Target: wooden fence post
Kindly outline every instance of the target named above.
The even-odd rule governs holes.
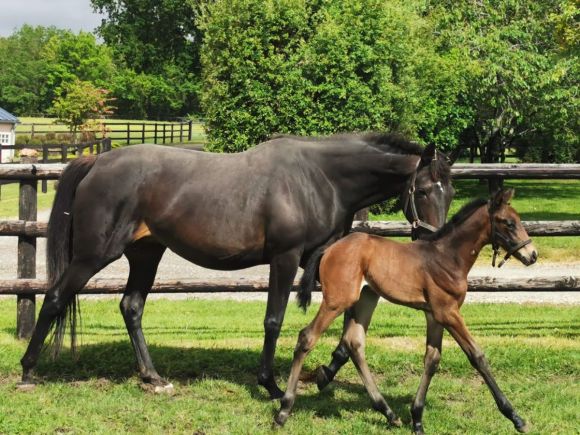
[[[174,141],[174,125],[175,124],[171,123],[171,143],[175,142]]]
[[[43,143],[42,149],[42,153],[43,153],[41,162],[44,163],[48,163],[49,157],[49,150],[48,145],[44,144]],[[47,180],[42,180],[41,186],[42,192],[43,193],[47,193]]]
[[[66,145],[61,145],[61,163],[65,163],[67,162],[68,146]]]
[[[157,140],[158,126],[157,122],[155,122],[154,129],[154,143],[157,144],[158,142]]]
[[[127,140],[126,144],[129,145],[130,145],[130,132],[131,134],[130,127],[130,123],[127,123]]]
[[[188,124],[189,124],[188,139],[188,141],[191,141],[192,139],[192,128],[193,122],[191,119]]]
[[[184,142],[183,141],[183,122],[180,122],[180,132],[179,130],[180,143]]]
[[[369,208],[365,208],[356,212],[354,216],[354,220],[363,221],[368,221],[369,212]]]
[[[145,122],[143,122],[142,127],[142,138],[141,142],[144,143],[145,143],[145,124],[146,126]]]
[[[162,143],[165,144],[166,142],[166,125],[165,123],[161,125],[163,125],[163,138]]]
[[[36,278],[36,238],[29,236],[18,236],[18,253],[17,278],[22,279]],[[27,339],[31,337],[35,326],[35,295],[17,295],[17,337],[20,339]],[[21,180],[19,186],[19,219],[26,221],[37,221],[37,180]],[[36,163],[37,159],[36,152],[25,153],[25,150],[21,150],[21,163]]]
[[[111,138],[104,138],[102,141],[102,152],[106,152],[111,150],[112,148]]]

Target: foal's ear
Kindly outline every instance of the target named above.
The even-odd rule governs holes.
[[[433,160],[437,158],[437,153],[435,145],[432,143],[427,146],[423,151],[421,158],[422,164],[428,164]]]
[[[446,158],[450,166],[453,165],[460,155],[462,150],[461,146],[459,146],[454,149],[449,154]]]
[[[504,189],[506,190],[501,189],[496,192],[493,197],[493,207],[496,209],[505,204],[509,204],[514,195],[515,191],[512,187],[508,189]]]

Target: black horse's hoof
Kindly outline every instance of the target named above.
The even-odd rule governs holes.
[[[16,385],[16,389],[23,392],[31,391],[35,389],[37,384],[34,382],[30,381],[26,380],[28,381],[22,381],[17,383]]]
[[[328,367],[323,365],[317,369],[316,378],[317,388],[321,391],[333,381],[334,375]]]

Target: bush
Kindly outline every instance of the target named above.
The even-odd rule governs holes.
[[[214,150],[239,151],[261,142],[275,133],[310,135],[328,134],[341,131],[399,130],[412,136],[438,140],[438,113],[448,114],[455,101],[459,71],[445,66],[443,60],[424,41],[429,31],[420,15],[405,3],[371,0],[335,1],[271,0],[219,0],[208,5],[199,24],[205,36],[201,56],[204,76],[201,100],[205,116],[210,148]],[[457,116],[448,116],[446,128],[465,123]],[[447,141],[452,134],[445,134],[441,140]]]

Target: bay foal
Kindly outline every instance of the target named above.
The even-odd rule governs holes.
[[[500,411],[511,420],[518,431],[526,432],[528,428],[495,382],[484,354],[471,336],[459,311],[467,292],[467,276],[482,248],[491,242],[496,253],[499,245],[507,251],[506,259],[512,254],[527,266],[536,262],[537,254],[516,212],[509,204],[514,190],[499,191],[490,201],[476,200],[465,206],[442,228],[427,240],[404,244],[372,235],[354,233],[340,240],[313,258],[307,267],[299,295],[299,303],[304,309],[309,304],[317,269],[322,287],[323,301],[315,318],[299,335],[286,392],[281,401],[281,408],[275,420],[280,426],[286,422],[294,403],[299,375],[305,358],[321,335],[338,315],[350,308],[350,319],[344,330],[341,342],[347,349],[371,398],[373,408],[385,415],[391,424],[401,426],[401,421],[393,412],[377,388],[365,359],[365,337],[376,303],[373,291],[392,302],[425,311],[427,323],[427,334],[424,372],[411,410],[414,434],[423,434],[422,416],[427,390],[440,361],[443,329],[448,330],[486,382]]]

